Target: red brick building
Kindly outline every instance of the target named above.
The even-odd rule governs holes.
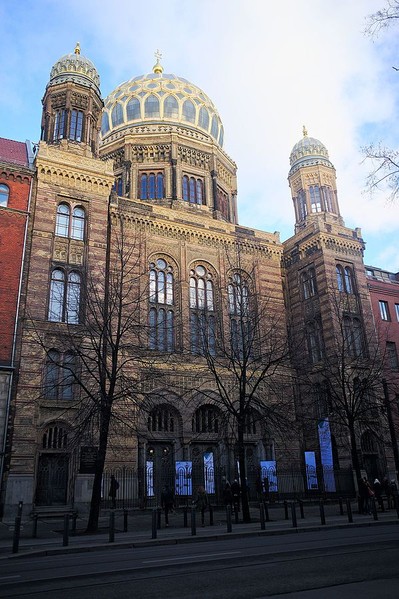
[[[15,368],[16,346],[19,306],[20,308],[22,274],[25,252],[31,196],[34,178],[33,161],[33,155],[29,141],[26,143],[0,138],[0,303],[0,462],[0,482],[2,479],[7,441],[5,432],[9,413],[10,398]]]

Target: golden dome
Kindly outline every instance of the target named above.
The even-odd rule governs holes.
[[[80,50],[80,44],[77,42],[74,52],[61,57],[54,65],[51,70],[50,79],[48,86],[54,85],[68,81],[72,81],[87,87],[94,88],[100,95],[100,78],[96,69],[92,62],[87,58],[81,55]]]
[[[214,104],[202,90],[185,79],[172,74],[165,74],[158,58],[153,73],[136,77],[118,86],[105,100],[101,132],[103,142],[111,136],[118,135],[122,136],[128,130],[149,125],[157,125],[162,126],[162,131],[176,130],[177,127],[183,127],[195,137],[203,140],[214,141],[222,147],[224,133],[222,123]]]
[[[329,154],[324,144],[320,141],[312,137],[308,136],[306,128],[303,126],[303,138],[294,145],[290,155],[290,163],[291,167],[289,175],[292,174],[300,168],[304,166],[308,166],[318,164],[324,164],[333,168],[333,166],[329,159]]]

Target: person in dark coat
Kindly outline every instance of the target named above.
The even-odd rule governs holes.
[[[229,504],[231,508],[232,507],[233,501],[233,497],[230,483],[227,481],[224,488],[223,493],[223,501],[226,508]]]
[[[110,483],[109,496],[111,498],[112,506],[113,510],[116,506],[116,498],[117,492],[119,488],[119,484],[114,475],[111,475]]]
[[[383,509],[383,505],[382,494],[383,488],[382,490],[382,485],[378,478],[377,477],[374,481],[373,486],[375,497],[378,503],[382,511]]]
[[[369,486],[365,477],[364,477],[359,480],[359,514],[365,514],[369,513]]]
[[[174,498],[173,493],[169,485],[165,485],[162,491],[161,496],[161,507],[164,511],[165,517],[165,526],[168,527],[169,525],[169,513],[173,511],[174,503]]]
[[[237,479],[235,479],[231,486],[231,488],[233,499],[233,506],[237,506],[237,510],[240,511],[240,490],[241,492],[240,486]]]
[[[209,503],[208,498],[208,496],[203,486],[199,486],[197,490],[196,499],[195,497],[194,503],[196,507],[196,509],[200,511],[201,515],[201,522],[202,526],[205,526],[205,511],[207,508]]]

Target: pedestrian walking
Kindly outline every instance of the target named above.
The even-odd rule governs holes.
[[[205,527],[205,512],[209,504],[208,500],[208,496],[203,486],[199,486],[197,490],[196,496],[194,502],[196,508],[201,514],[201,525]]]
[[[116,498],[117,492],[119,488],[119,483],[116,479],[114,475],[111,475],[110,483],[109,496],[111,499],[111,504],[113,509],[117,508],[116,507]]]
[[[235,509],[237,506],[237,511],[240,511],[240,491],[241,491],[239,483],[237,479],[235,479],[232,484],[231,487],[232,494],[233,498],[233,503]]]
[[[174,497],[173,492],[169,485],[165,485],[162,491],[161,496],[161,507],[164,511],[165,519],[165,526],[168,527],[169,525],[169,512],[173,512],[174,506]]]

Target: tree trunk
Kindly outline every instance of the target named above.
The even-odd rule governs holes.
[[[251,521],[249,506],[246,466],[243,427],[242,423],[238,423],[238,449],[239,459],[240,475],[241,497],[242,508],[243,518],[243,522],[248,523]]]
[[[86,532],[96,532],[98,529],[98,523],[100,511],[102,482],[108,441],[108,434],[111,415],[111,409],[106,408],[102,415],[100,428],[99,445],[98,453],[95,470],[89,516]]]
[[[359,458],[357,448],[356,436],[353,424],[349,424],[349,428],[351,448],[352,465],[356,475],[356,478],[358,485],[361,478],[361,472]]]

